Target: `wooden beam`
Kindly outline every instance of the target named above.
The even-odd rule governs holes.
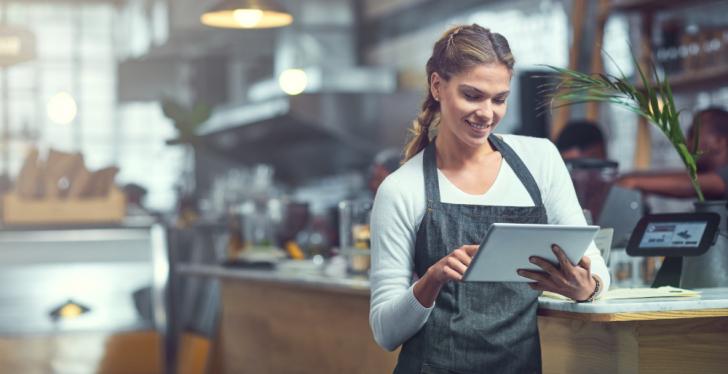
[[[604,73],[604,65],[602,55],[602,51],[604,38],[605,26],[609,16],[611,1],[609,0],[599,0],[595,34],[594,39],[591,56],[591,69],[590,73]],[[601,105],[601,103],[595,102],[588,102],[586,110],[586,118],[593,122],[598,122]]]
[[[644,170],[649,168],[651,163],[651,146],[650,123],[640,115],[638,123],[634,157],[634,170]],[[651,11],[644,11],[642,15],[639,48],[639,63],[641,68],[645,71],[650,68],[650,61],[652,57],[652,50],[651,46],[652,40],[653,15]]]
[[[573,0],[573,4],[570,24],[571,28],[572,43],[569,49],[569,64],[568,68],[574,70],[578,70],[578,62],[581,51],[581,44],[583,35],[584,25],[586,21],[587,9],[587,0]],[[550,136],[551,140],[555,140],[563,129],[570,117],[571,110],[569,106],[564,106],[556,109],[550,131]]]

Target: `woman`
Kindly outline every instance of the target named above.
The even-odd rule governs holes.
[[[405,163],[382,183],[377,193],[372,214],[372,254],[370,323],[377,343],[390,351],[402,345],[395,373],[540,373],[540,350],[536,315],[538,294],[544,290],[556,292],[578,301],[592,300],[601,289],[608,289],[609,275],[604,262],[593,243],[578,265],[571,264],[557,246],[552,249],[562,259],[558,268],[539,258],[531,260],[545,272],[518,272],[531,283],[460,283],[461,279],[489,225],[498,222],[584,225],[585,221],[567,171],[554,145],[549,140],[510,135],[492,135],[492,131],[505,114],[514,61],[505,37],[474,24],[452,28],[437,41],[427,65],[429,93],[412,128],[413,137],[405,149]]]

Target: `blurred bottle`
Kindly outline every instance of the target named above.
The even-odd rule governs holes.
[[[683,71],[688,72],[698,70],[700,61],[699,56],[701,50],[699,42],[698,31],[698,27],[695,25],[691,25],[686,28],[686,32],[681,36],[680,55],[682,62]]]
[[[703,64],[705,68],[717,66],[721,63],[722,55],[722,40],[721,42],[722,33],[720,29],[715,28],[705,31],[705,44],[703,47],[705,51]]]
[[[238,213],[231,213],[227,221],[228,233],[227,254],[227,258],[233,260],[238,258],[240,253],[244,248],[244,240],[242,230],[241,215]]]
[[[660,65],[667,74],[676,73],[680,72],[682,68],[680,59],[679,48],[683,31],[683,26],[681,22],[677,20],[667,20],[661,26],[661,30],[659,43],[656,49],[656,61],[658,65]]]

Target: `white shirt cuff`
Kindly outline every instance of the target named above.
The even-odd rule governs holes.
[[[414,315],[421,316],[426,322],[426,319],[434,308],[436,302],[429,308],[422,305],[417,299],[414,294],[414,288],[415,282],[410,287],[407,293],[406,304],[410,312],[417,313]]]

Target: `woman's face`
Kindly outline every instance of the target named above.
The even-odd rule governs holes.
[[[441,116],[439,135],[452,136],[465,146],[478,147],[487,143],[487,138],[505,114],[510,87],[511,73],[505,65],[498,63],[493,64],[482,64],[453,76],[448,82],[434,72],[431,78],[431,91],[434,97],[440,102]]]

